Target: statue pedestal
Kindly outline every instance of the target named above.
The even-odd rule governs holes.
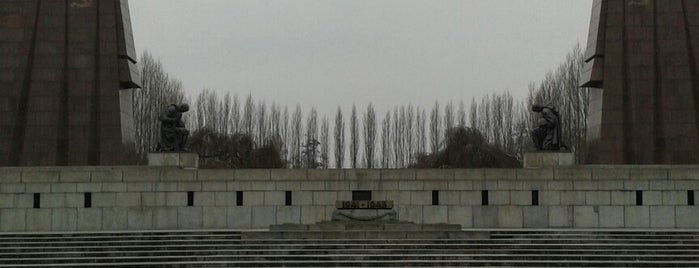
[[[153,152],[148,154],[148,166],[171,166],[178,167],[184,169],[198,169],[198,154],[194,153],[178,152]]]
[[[538,151],[534,152],[525,152],[523,159],[523,164],[524,168],[556,167],[559,166],[571,166],[575,165],[575,157],[573,152],[549,151]]]

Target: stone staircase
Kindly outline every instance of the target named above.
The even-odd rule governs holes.
[[[27,233],[0,233],[0,267],[378,267],[625,267],[699,267],[699,230],[536,230],[528,229],[506,230],[466,230],[456,236],[450,230],[445,238],[440,231],[422,229],[403,231],[404,236],[391,238],[390,234],[380,239],[380,231],[372,232],[345,230],[326,231],[300,230],[291,236],[265,235],[261,232],[217,231],[138,231],[106,232]],[[322,237],[300,238],[304,232],[323,233]]]

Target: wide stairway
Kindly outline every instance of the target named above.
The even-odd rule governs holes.
[[[0,267],[166,267],[413,267],[476,267],[480,266],[497,267],[699,267],[699,231],[613,230],[465,230],[461,236],[447,235],[443,238],[415,238],[430,231],[407,231],[405,238],[346,238],[336,233],[335,238],[325,237],[309,239],[289,238],[270,238],[233,231],[170,231],[66,233],[0,233]]]

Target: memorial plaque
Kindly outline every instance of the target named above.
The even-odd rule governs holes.
[[[354,200],[352,201],[336,201],[336,208],[339,209],[393,209],[393,201],[387,201],[365,200]]]

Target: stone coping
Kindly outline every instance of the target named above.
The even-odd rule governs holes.
[[[588,166],[554,167],[523,169],[327,169],[211,169],[185,170],[174,167],[124,166],[34,167],[0,167],[0,183],[114,182],[151,182],[184,181],[381,181],[438,180],[442,181],[465,180],[633,180],[637,179],[650,180],[699,180],[699,165],[654,165],[650,166],[632,165],[592,165]]]

